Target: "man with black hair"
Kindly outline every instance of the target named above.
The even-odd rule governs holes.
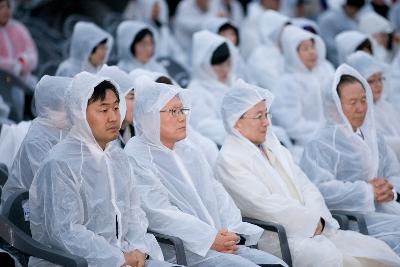
[[[67,114],[72,124],[71,130],[65,139],[55,146],[44,160],[33,181],[29,194],[30,219],[32,235],[34,239],[48,246],[85,258],[90,266],[130,266],[134,267],[153,266],[172,266],[156,259],[164,258],[154,236],[146,233],[148,224],[145,214],[141,209],[132,169],[127,158],[119,146],[109,144],[118,137],[121,121],[119,105],[125,105],[124,98],[120,98],[119,87],[111,80],[85,72],[75,75],[66,99]],[[49,263],[32,257],[29,266],[49,266]],[[146,260],[149,256],[152,260]]]
[[[320,29],[321,36],[325,42],[327,47],[327,55],[329,60],[333,63],[338,64],[337,54],[335,46],[335,41],[334,39],[336,35],[344,31],[351,30],[358,30],[357,22],[356,17],[358,13],[365,4],[365,0],[345,0],[342,6],[332,7],[319,16],[318,22]]]

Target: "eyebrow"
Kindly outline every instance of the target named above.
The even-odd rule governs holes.
[[[119,101],[117,100],[113,103],[109,103],[101,102],[100,106],[108,105],[107,106],[109,105],[118,104],[119,104]]]

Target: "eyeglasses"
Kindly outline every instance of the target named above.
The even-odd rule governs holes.
[[[190,109],[188,108],[171,108],[173,109],[165,110],[160,110],[160,112],[167,112],[172,115],[171,116],[175,118],[179,116],[180,115],[185,115],[185,116],[189,115],[190,111]]]
[[[261,113],[257,115],[254,117],[247,117],[244,115],[241,116],[240,119],[250,119],[259,120],[270,119],[272,118],[272,114],[271,116],[270,112],[266,112],[263,114]]]

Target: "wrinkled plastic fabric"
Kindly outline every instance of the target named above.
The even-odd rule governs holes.
[[[125,152],[129,155],[135,171],[138,175],[139,187],[142,193],[142,206],[148,215],[151,229],[157,232],[175,236],[181,238],[187,250],[187,255],[189,266],[203,260],[218,256],[217,251],[209,250],[219,229],[226,228],[236,233],[243,234],[246,238],[246,245],[255,244],[261,236],[262,230],[258,227],[242,222],[240,212],[221,184],[215,180],[213,173],[206,160],[198,150],[187,143],[185,139],[175,143],[173,149],[169,149],[160,142],[160,110],[175,96],[179,97],[184,107],[188,106],[185,94],[182,90],[175,86],[154,83],[141,79],[142,85],[136,87],[137,99],[135,107],[135,118],[136,126],[141,129],[141,134],[131,139],[125,148]]]
[[[383,135],[388,145],[396,154],[399,160],[400,158],[400,125],[396,123],[400,115],[400,113],[391,102],[387,101],[385,97],[387,88],[384,82],[381,98],[374,103],[374,114],[377,131]],[[354,68],[367,80],[371,76],[375,74],[383,74],[385,70],[385,65],[381,63],[374,57],[362,51],[358,51],[348,56],[347,63]]]
[[[106,46],[107,46],[107,50],[105,58],[104,63],[106,63],[113,47],[113,37],[108,33],[93,23],[89,22],[78,22],[75,26],[72,34],[68,59],[67,59],[60,64],[56,72],[56,75],[61,76],[72,77],[81,72],[81,71],[85,71],[95,73],[99,70],[101,66],[97,67],[93,66],[89,61],[89,58],[93,50],[99,43],[105,39],[107,39]]]
[[[399,188],[400,182],[400,167],[393,152],[389,149],[381,136],[376,132],[371,89],[365,79],[355,70],[349,66],[344,64],[337,69],[332,87],[324,93],[324,107],[326,123],[318,132],[314,139],[306,147],[301,162],[301,166],[310,179],[319,187],[329,208],[366,212],[382,211],[396,214],[400,213],[400,204],[393,201],[382,204],[374,203],[374,194],[372,186],[368,184],[369,180],[375,177],[386,177],[392,183],[395,188]],[[364,122],[360,128],[364,139],[354,132],[349,122],[343,113],[340,100],[336,90],[340,77],[345,74],[351,75],[361,81],[366,93],[368,109]]]
[[[117,27],[117,49],[119,61],[118,62],[118,67],[127,72],[129,72],[135,69],[140,68],[158,72],[167,73],[163,66],[156,62],[155,53],[151,59],[145,64],[139,62],[131,52],[130,47],[136,36],[139,32],[145,29],[150,30],[153,34],[153,43],[155,50],[158,45],[155,41],[156,41],[156,37],[153,29],[148,25],[142,22],[136,21],[124,21]]]
[[[93,135],[86,118],[86,110],[88,101],[97,85],[105,80],[109,80],[121,94],[118,84],[107,78],[83,72],[75,77],[66,98],[66,110],[72,124],[71,130],[65,139],[55,146],[43,162],[34,179],[29,193],[30,223],[33,238],[44,244],[85,258],[90,266],[121,266],[124,262],[123,252],[127,252],[137,249],[156,259],[162,257],[161,251],[153,236],[146,234],[148,224],[144,213],[141,209],[135,179],[127,157],[120,148],[108,143],[104,151],[99,145]],[[30,258],[30,266],[49,266],[47,262],[34,258]],[[121,97],[120,107],[124,107],[125,103]],[[124,118],[124,111],[120,110],[121,118]]]
[[[284,59],[281,51],[279,45],[281,33],[286,24],[290,22],[289,18],[275,11],[267,10],[260,15],[260,19],[258,23],[258,33],[261,44],[254,49],[252,51],[247,59],[247,63],[249,67],[250,71],[249,71],[251,79],[255,81],[258,86],[269,89],[273,92],[276,88],[278,80],[284,72]],[[269,60],[262,60],[267,59]]]
[[[31,125],[18,151],[13,163],[12,167],[9,172],[9,177],[3,188],[2,197],[2,204],[14,193],[19,190],[24,190],[28,191],[32,182],[34,176],[43,160],[47,155],[50,149],[64,138],[69,130],[69,125],[64,106],[64,99],[72,78],[48,76],[46,74],[38,83],[35,89],[35,105],[38,116],[31,123]]]
[[[36,68],[38,61],[38,56],[37,49],[33,40],[26,27],[22,24],[15,20],[11,19],[4,27],[0,27],[0,67],[9,71],[19,76],[21,72],[26,75]],[[19,59],[23,59],[23,64],[18,63]]]
[[[353,53],[356,52],[356,48],[363,42],[368,39],[373,43],[372,39],[371,39],[365,34],[358,31],[352,30],[348,30],[350,31],[345,31],[339,34],[335,37],[335,42],[337,50],[339,64],[345,63],[348,56]]]
[[[316,35],[294,26],[286,26],[282,35],[282,44],[285,61],[285,65],[286,73],[279,79],[276,90],[274,92],[276,97],[274,106],[271,109],[273,116],[272,120],[274,124],[284,128],[291,139],[298,145],[304,146],[319,127],[323,120],[323,112],[321,92],[325,87],[327,87],[333,76],[333,67],[325,59],[325,47],[321,39]],[[316,65],[310,72],[301,61],[298,52],[298,48],[302,41],[313,39],[317,55],[317,60]]]
[[[119,86],[123,97],[127,97],[128,93],[134,90],[134,79],[128,74],[116,66],[111,66],[103,65],[103,66],[98,73],[98,75],[105,77],[107,77],[115,81]]]
[[[242,135],[233,127],[242,114],[257,104],[264,100],[268,110],[273,100],[272,94],[266,90],[238,81],[224,98],[223,107],[223,118],[229,134],[222,148],[216,164],[216,176],[223,184],[245,216],[265,221],[272,221],[283,225],[286,231],[293,261],[296,266],[342,266],[342,259],[343,255],[365,258],[375,259],[383,263],[398,264],[400,260],[384,243],[352,231],[341,231],[338,224],[332,217],[319,190],[306,176],[292,158],[289,151],[283,147],[275,136],[270,124],[267,130],[266,140],[262,145],[272,158],[266,159],[258,147]],[[274,238],[266,238],[266,232],[259,242],[259,249],[270,248],[271,244],[279,241]],[[283,178],[269,162],[279,162],[288,176]],[[321,235],[315,235],[315,229],[322,217],[325,221],[325,228]]]
[[[187,88],[192,92],[193,99],[197,99],[193,103],[191,115],[191,124],[196,130],[213,141],[218,144],[222,144],[225,134],[220,111],[222,99],[225,94],[229,89],[235,78],[234,73],[236,62],[235,54],[232,48],[232,44],[223,37],[208,31],[201,31],[194,34],[193,41],[193,59],[192,80]],[[231,65],[227,80],[224,84],[218,80],[216,75],[212,69],[211,60],[213,52],[223,43],[226,43],[230,49],[230,59]]]

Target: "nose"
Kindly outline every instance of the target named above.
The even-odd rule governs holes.
[[[115,121],[119,120],[120,115],[119,110],[112,110],[109,114],[108,118],[109,122],[115,122]]]

